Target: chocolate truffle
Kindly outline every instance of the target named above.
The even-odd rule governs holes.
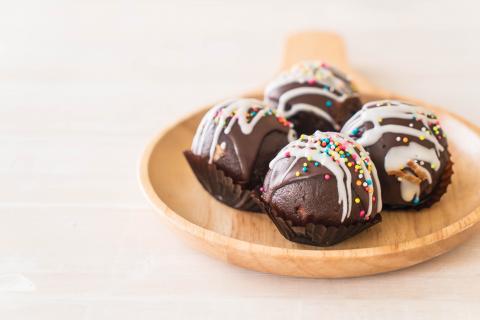
[[[324,133],[317,131],[311,136],[302,135],[299,139],[288,144],[270,163],[270,169],[266,177],[260,198],[260,203],[281,232],[287,239],[297,242],[321,246],[327,246],[340,242],[377,223],[381,220],[379,213],[382,207],[381,198],[381,191],[375,167],[364,148],[351,139],[339,133],[330,132]]]
[[[342,133],[350,135],[368,151],[372,160],[376,164],[382,188],[383,202],[387,208],[420,208],[429,207],[441,198],[451,181],[452,167],[446,136],[435,114],[422,107],[396,101],[385,100],[369,102],[353,117],[343,126]]]
[[[250,195],[251,191],[260,188],[268,168],[268,164],[274,157],[295,135],[291,123],[276,115],[276,111],[267,107],[260,101],[253,99],[239,99],[223,102],[210,109],[203,118],[196,132],[191,150],[184,153],[198,179],[202,184],[204,188],[220,201],[228,205],[236,208],[256,211],[258,208]]]
[[[280,114],[293,123],[298,134],[313,134],[316,130],[325,131],[339,131],[341,127],[361,106],[361,102],[348,77],[333,67],[324,63],[316,61],[306,61],[293,66],[289,71],[283,73],[266,87],[264,95],[266,102],[275,106]]]

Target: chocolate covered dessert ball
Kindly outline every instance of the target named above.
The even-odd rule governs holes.
[[[375,167],[364,148],[351,139],[338,133],[318,131],[311,136],[302,135],[301,138],[288,144],[270,163],[270,170],[266,177],[260,198],[262,205],[284,236],[293,241],[322,246],[332,245],[346,239],[380,221],[379,213],[382,208],[381,191]]]
[[[267,107],[260,101],[253,99],[238,99],[224,102],[217,105],[208,111],[201,121],[194,138],[190,152],[185,153],[193,170],[204,187],[208,191],[219,200],[235,208],[249,209],[250,190],[258,189],[261,185],[268,168],[268,164],[273,158],[295,135],[291,123],[276,115],[276,111]]]
[[[333,67],[322,62],[314,61],[306,61],[293,66],[290,70],[283,73],[266,87],[264,95],[266,102],[275,106],[280,114],[293,123],[298,134],[313,134],[316,130],[325,131],[339,131],[344,123],[361,107],[361,102],[348,77]]]
[[[425,108],[397,101],[386,100],[369,102],[353,117],[343,126],[342,133],[349,135],[365,148],[369,153],[377,168],[382,187],[383,203],[390,208],[406,208],[411,207],[422,208],[430,206],[437,201],[445,193],[452,174],[451,161],[446,136],[436,115]]]

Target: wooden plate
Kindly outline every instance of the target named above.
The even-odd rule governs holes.
[[[204,191],[197,181],[182,155],[182,151],[189,148],[198,123],[208,106],[202,108],[196,113],[178,122],[155,137],[143,154],[140,170],[140,180],[146,196],[167,223],[192,245],[210,255],[239,266],[259,271],[291,276],[332,278],[368,275],[400,269],[425,261],[449,251],[467,239],[475,230],[480,218],[480,170],[475,167],[476,160],[480,158],[480,129],[462,118],[438,108],[415,100],[394,95],[373,86],[349,67],[342,40],[334,34],[309,32],[294,35],[287,42],[284,60],[284,68],[302,59],[321,59],[335,65],[351,75],[365,101],[382,98],[395,98],[426,105],[436,112],[448,134],[454,165],[453,183],[441,201],[431,208],[418,212],[384,212],[382,223],[340,244],[326,249],[292,243],[284,239],[265,215],[248,213],[232,209],[221,204]],[[249,94],[261,99],[261,92]]]

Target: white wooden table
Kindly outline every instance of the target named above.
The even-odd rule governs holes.
[[[225,1],[202,3],[191,1],[47,1],[2,1],[0,14],[0,319],[173,319],[180,318],[275,319],[370,318],[475,319],[480,318],[480,235],[453,252],[429,262],[406,270],[372,277],[338,280],[310,280],[280,277],[243,270],[206,257],[183,244],[160,222],[141,194],[136,175],[139,155],[151,136],[165,125],[205,104],[258,87],[272,76],[280,63],[283,38],[291,31],[314,28],[339,31],[346,39],[353,65],[382,87],[448,107],[480,125],[478,82],[480,46],[478,41],[480,32],[479,5],[469,1],[420,1],[388,3],[384,1],[306,1],[301,3],[274,1],[244,1],[230,5]]]

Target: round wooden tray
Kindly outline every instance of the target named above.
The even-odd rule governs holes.
[[[288,40],[284,60],[284,68],[303,59],[323,59],[350,74],[357,85],[364,101],[387,98],[399,99],[425,105],[436,112],[448,134],[450,149],[455,164],[453,182],[443,199],[431,208],[418,212],[384,212],[382,223],[344,242],[329,248],[318,248],[294,243],[284,239],[266,215],[249,213],[232,209],[218,202],[201,188],[181,152],[189,148],[198,123],[208,106],[178,122],[155,137],[143,154],[140,169],[140,181],[147,197],[166,222],[192,245],[210,255],[239,266],[259,271],[291,276],[335,278],[368,275],[395,270],[414,265],[445,253],[460,244],[473,234],[480,219],[480,171],[475,167],[476,159],[480,159],[480,129],[462,118],[438,108],[412,99],[394,95],[373,86],[348,66],[343,42],[337,35],[326,33],[309,32],[295,35]],[[261,98],[261,93],[253,93],[247,96]]]

